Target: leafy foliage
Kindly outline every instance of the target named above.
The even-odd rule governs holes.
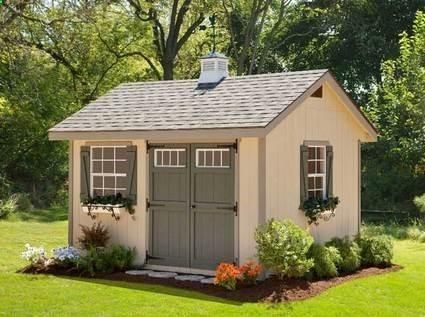
[[[281,277],[300,277],[310,270],[313,265],[313,261],[307,257],[307,253],[313,241],[313,239],[310,234],[288,220],[279,221],[271,219],[264,225],[257,228],[255,235],[257,246],[258,257],[260,261],[265,267],[270,269]]]
[[[339,252],[335,247],[329,246],[328,247],[318,244],[313,244],[310,248],[308,255],[308,257],[312,258],[314,262],[312,269],[313,274],[318,278],[329,278],[334,277],[338,275],[338,267],[342,261],[342,258]]]
[[[415,197],[414,202],[414,203],[420,212],[425,215],[425,194],[423,194],[423,195]]]
[[[216,270],[216,276],[215,274],[214,284],[218,285],[225,288],[229,290],[235,290],[236,288],[237,280],[239,277],[241,272],[240,271],[238,267],[230,263],[220,263]]]
[[[82,233],[78,240],[81,245],[84,249],[89,250],[93,248],[105,247],[110,238],[108,231],[104,225],[100,222],[94,222],[91,227],[80,225]]]
[[[360,267],[361,263],[361,256],[360,254],[361,250],[357,243],[351,240],[347,237],[343,238],[344,239],[338,238],[334,238],[325,245],[328,247],[335,247],[339,251],[342,261],[337,263],[337,267],[339,272],[347,273],[351,273],[356,271]]]
[[[125,197],[123,197],[121,193],[117,193],[119,194],[113,195],[90,197],[87,200],[83,201],[83,204],[89,206],[89,207],[93,205],[111,205],[116,206],[116,205],[125,207],[127,211],[131,214],[134,214],[135,210],[134,207],[134,203],[132,199]]]
[[[322,216],[324,212],[329,211],[331,216],[334,216],[334,212],[336,208],[340,201],[338,197],[329,197],[324,199],[320,198],[308,198],[302,205],[300,209],[304,211],[305,215],[308,219],[308,223],[311,224],[313,223],[317,225]]]
[[[361,236],[357,240],[358,244],[361,249],[361,254],[362,264],[365,265],[375,266],[382,267],[390,266],[393,255],[393,245],[392,241],[390,237],[386,235],[378,235],[380,236],[366,237]]]
[[[258,264],[253,261],[249,261],[239,267],[240,273],[240,278],[244,283],[252,285],[256,284],[257,280],[258,277],[262,270],[261,265]]]
[[[52,250],[53,254],[53,259],[55,263],[63,266],[68,267],[75,266],[77,261],[80,259],[81,251],[76,248],[71,246],[68,246],[64,247],[56,248]]]
[[[0,200],[0,219],[5,218],[7,218],[9,215],[10,214],[16,211],[17,207],[16,201],[16,197],[12,195],[8,199],[2,200]]]

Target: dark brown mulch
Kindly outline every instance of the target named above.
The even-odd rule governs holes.
[[[102,274],[95,277],[108,280],[161,285],[188,290],[197,291],[209,295],[240,302],[258,302],[275,303],[308,299],[317,295],[332,287],[354,279],[398,271],[403,267],[394,264],[392,267],[384,268],[375,268],[377,267],[364,268],[353,274],[338,277],[326,280],[310,281],[299,279],[279,279],[275,277],[268,278],[254,286],[240,286],[234,291],[229,291],[219,286],[202,284],[198,282],[183,281],[179,281],[172,278],[167,279],[153,278],[146,276],[136,276],[128,275],[123,272],[119,272],[110,274]],[[54,267],[41,270],[26,269],[20,270],[24,273],[42,273],[55,275],[78,276],[78,272],[67,270],[63,268]]]

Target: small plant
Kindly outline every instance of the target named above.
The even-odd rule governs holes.
[[[82,256],[76,261],[77,268],[81,273],[86,274],[93,276],[97,273],[111,273],[117,271],[121,271],[130,267],[134,260],[136,253],[135,249],[128,248],[121,246],[112,246],[108,248],[97,248],[91,247],[84,256]]]
[[[4,219],[8,217],[11,213],[15,212],[17,208],[16,201],[16,197],[13,195],[11,195],[8,199],[2,200],[0,200],[0,219]]]
[[[419,238],[422,234],[423,233],[419,228],[415,227],[409,227],[407,230],[406,234],[408,239],[414,240],[418,240]]]
[[[310,249],[308,254],[314,261],[314,265],[312,269],[312,273],[319,278],[330,278],[334,277],[338,275],[338,271],[337,266],[342,262],[342,258],[339,252],[335,247],[329,246],[328,247],[318,244],[313,244]]]
[[[342,260],[338,263],[337,267],[339,272],[350,273],[354,272],[360,267],[361,263],[360,248],[356,242],[351,240],[347,237],[342,239],[338,238],[334,238],[326,244],[327,247],[331,246],[336,248],[339,252],[341,256]]]
[[[293,223],[289,220],[279,221],[272,219],[267,222],[268,223],[256,229],[255,238],[257,245],[258,258],[263,265],[273,271],[281,277],[301,277],[312,268],[314,264],[312,259],[307,258],[307,253],[313,242],[313,238],[310,234]]]
[[[240,279],[245,283],[251,285],[255,285],[257,281],[257,279],[261,271],[262,270],[261,265],[257,264],[253,261],[249,261],[243,265],[239,268],[240,272]]]
[[[42,247],[34,247],[29,244],[25,244],[25,250],[21,253],[22,258],[28,261],[33,265],[44,265],[47,259],[46,252],[44,248]]]
[[[321,218],[326,220],[335,215],[335,210],[340,201],[338,197],[329,197],[325,199],[319,198],[310,198],[305,201],[299,208],[304,211],[305,215],[308,219],[308,224],[314,224],[318,225]],[[330,214],[326,218],[322,215],[329,210]]]
[[[230,263],[220,263],[216,270],[216,275],[214,280],[214,284],[218,285],[225,288],[229,290],[235,290],[236,288],[237,280],[239,277],[241,272],[240,271],[236,266]]]
[[[33,207],[31,200],[30,195],[26,193],[17,193],[12,195],[15,198],[16,202],[16,209],[19,211],[30,211],[34,208]]]
[[[101,222],[93,223],[91,227],[80,225],[82,232],[82,236],[78,240],[82,247],[87,250],[91,248],[105,247],[110,238],[108,231]]]
[[[117,193],[119,194],[113,195],[90,197],[81,203],[89,208],[89,211],[99,205],[101,206],[105,206],[101,208],[107,209],[110,207],[105,207],[108,206],[120,206],[124,207],[127,211],[131,215],[135,213],[134,202],[129,198],[127,198],[123,197],[121,193]]]
[[[53,258],[54,262],[63,266],[73,266],[79,260],[80,256],[80,252],[78,249],[71,246],[67,246],[69,247],[65,247],[57,248],[52,250],[53,256]]]
[[[425,215],[425,192],[423,195],[415,197],[414,199],[414,203],[415,205],[422,214]]]
[[[378,235],[380,236],[368,237],[361,237],[357,239],[359,245],[361,249],[361,259],[363,265],[367,265],[383,267],[390,266],[393,255],[393,245],[392,241],[390,237],[386,235]]]

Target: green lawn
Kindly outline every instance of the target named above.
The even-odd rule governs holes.
[[[25,243],[44,246],[49,250],[53,247],[65,244],[67,227],[66,214],[60,210],[15,215],[8,221],[0,221],[0,316],[171,316],[191,316],[195,315],[210,316],[335,316],[425,316],[425,244],[403,241],[395,242],[395,262],[406,267],[402,271],[353,281],[334,288],[312,299],[306,301],[275,305],[255,304],[241,304],[210,297],[197,293],[158,286],[134,284],[90,279],[82,279],[60,278],[52,276],[34,276],[14,273],[26,263],[19,258]]]

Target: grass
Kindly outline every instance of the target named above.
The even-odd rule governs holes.
[[[34,276],[15,273],[17,269],[25,265],[24,261],[19,258],[25,242],[36,246],[43,245],[48,249],[65,244],[67,227],[66,213],[60,210],[51,210],[12,216],[12,220],[0,221],[0,316],[143,316],[147,315],[158,316],[275,316],[415,316],[425,316],[425,303],[422,298],[425,291],[425,244],[408,241],[395,241],[395,262],[404,266],[403,271],[357,280],[335,287],[314,298],[306,301],[272,305],[258,304],[241,304],[223,300],[192,292],[159,286],[77,278],[62,278],[51,276]]]

